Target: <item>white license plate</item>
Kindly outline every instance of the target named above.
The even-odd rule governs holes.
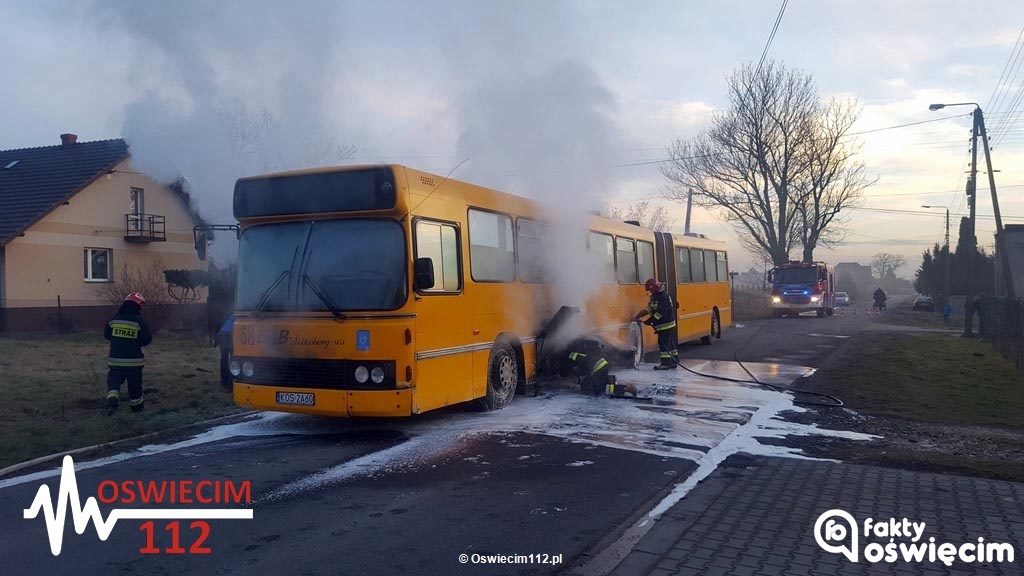
[[[313,393],[276,392],[276,400],[277,404],[288,405],[296,405],[311,406],[315,404],[315,397]]]

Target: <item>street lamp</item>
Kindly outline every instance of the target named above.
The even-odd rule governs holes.
[[[1015,294],[1003,229],[995,182],[989,143],[982,110],[979,104],[974,102],[946,103],[929,104],[929,110],[934,111],[953,106],[974,106],[971,155],[971,175],[968,185],[969,204],[970,208],[969,219],[970,237],[976,246],[975,230],[976,214],[976,187],[978,139],[981,138],[985,157],[996,225],[996,233],[997,253],[1000,257],[1006,290],[1006,296],[1010,299],[1015,299]],[[973,296],[971,292],[971,282],[974,254],[969,254],[967,270],[967,284],[965,304],[965,336],[972,335],[972,320]]]
[[[944,304],[949,302],[950,294],[950,268],[951,264],[950,233],[950,211],[948,206],[942,205],[923,205],[920,207],[930,209],[941,208],[945,210],[945,249],[946,247],[945,264],[944,295]]]

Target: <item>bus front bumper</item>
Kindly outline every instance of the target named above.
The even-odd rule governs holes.
[[[281,387],[262,385],[254,385],[235,382],[233,386],[233,395],[235,403],[241,407],[263,410],[341,417],[391,417],[410,416],[412,412],[412,392],[410,388],[385,390],[339,390]]]

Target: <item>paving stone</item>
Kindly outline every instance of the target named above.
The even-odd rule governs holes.
[[[666,574],[674,568],[675,574],[797,576],[870,574],[957,575],[965,574],[1024,575],[1024,549],[1019,548],[1024,529],[1024,484],[851,464],[783,458],[738,455],[729,459],[663,516],[614,571],[613,575]],[[984,538],[986,542],[1005,542],[1015,546],[1016,562],[983,564],[902,563],[851,563],[843,555],[826,553],[814,542],[813,525],[820,514],[831,509],[842,509],[853,515],[861,529],[867,516],[883,522],[893,518],[926,523],[924,538],[958,544]],[[861,535],[859,547],[868,544]],[[873,540],[885,545],[888,539]]]

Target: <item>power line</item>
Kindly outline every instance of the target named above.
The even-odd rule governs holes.
[[[915,126],[928,123],[939,122],[962,117],[970,116],[970,113],[966,113],[939,118],[876,128],[857,132],[847,133],[842,137],[853,136]],[[678,158],[667,158],[616,164],[611,166],[616,168],[658,164],[680,160],[698,159],[716,156],[716,154],[704,154]]]
[[[1024,27],[1022,27],[1021,31],[1007,60],[1005,65],[989,99],[986,104],[986,108],[989,109],[995,110],[996,96],[1000,91],[1001,86],[1005,89],[1003,82],[1007,72],[1010,69],[1011,63],[1014,59],[1014,55],[1018,52],[1022,37],[1024,37]],[[1001,99],[1002,95],[1000,92],[999,96]]]
[[[758,63],[754,76],[755,80],[758,77],[764,61],[769,51],[771,45],[778,29],[787,6],[789,0],[783,0],[780,9]]]

